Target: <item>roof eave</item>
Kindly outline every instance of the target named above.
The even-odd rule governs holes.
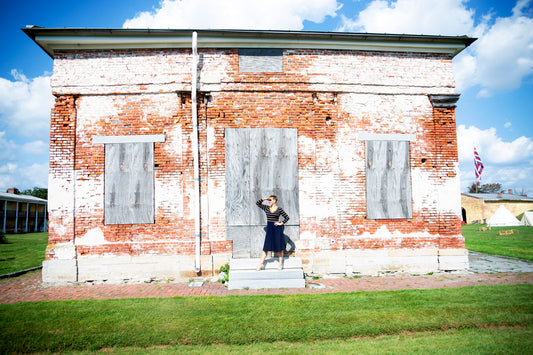
[[[386,51],[444,53],[455,56],[472,43],[476,39],[465,36],[441,36],[352,33],[326,32],[274,31],[220,30],[198,30],[198,48],[281,48]],[[28,26],[22,30],[44,50],[53,59],[55,51],[70,50],[127,49],[180,48],[190,48],[193,30],[121,29],[61,29],[45,28]]]

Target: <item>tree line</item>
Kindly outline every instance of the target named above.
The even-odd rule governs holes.
[[[22,190],[24,191],[19,191],[19,189],[15,188],[15,193],[23,195],[28,195],[47,200],[48,193],[48,189],[47,188],[33,187],[35,188],[28,189]],[[8,192],[8,190],[5,191]]]

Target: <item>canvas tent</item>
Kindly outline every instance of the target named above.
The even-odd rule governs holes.
[[[524,213],[522,218],[521,223],[524,226],[533,226],[533,211],[528,211]]]
[[[511,213],[504,205],[500,205],[498,209],[490,219],[487,224],[487,225],[491,227],[500,226],[520,226],[520,221],[514,216]]]

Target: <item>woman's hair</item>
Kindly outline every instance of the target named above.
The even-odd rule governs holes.
[[[276,203],[278,199],[279,198],[275,195],[270,195],[269,198],[271,198],[275,200]]]

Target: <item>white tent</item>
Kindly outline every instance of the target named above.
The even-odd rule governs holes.
[[[520,226],[520,221],[514,216],[511,213],[504,205],[500,205],[498,209],[490,219],[486,225],[492,227],[501,226]]]
[[[522,218],[521,223],[524,226],[533,226],[533,211],[528,211],[524,213]]]

